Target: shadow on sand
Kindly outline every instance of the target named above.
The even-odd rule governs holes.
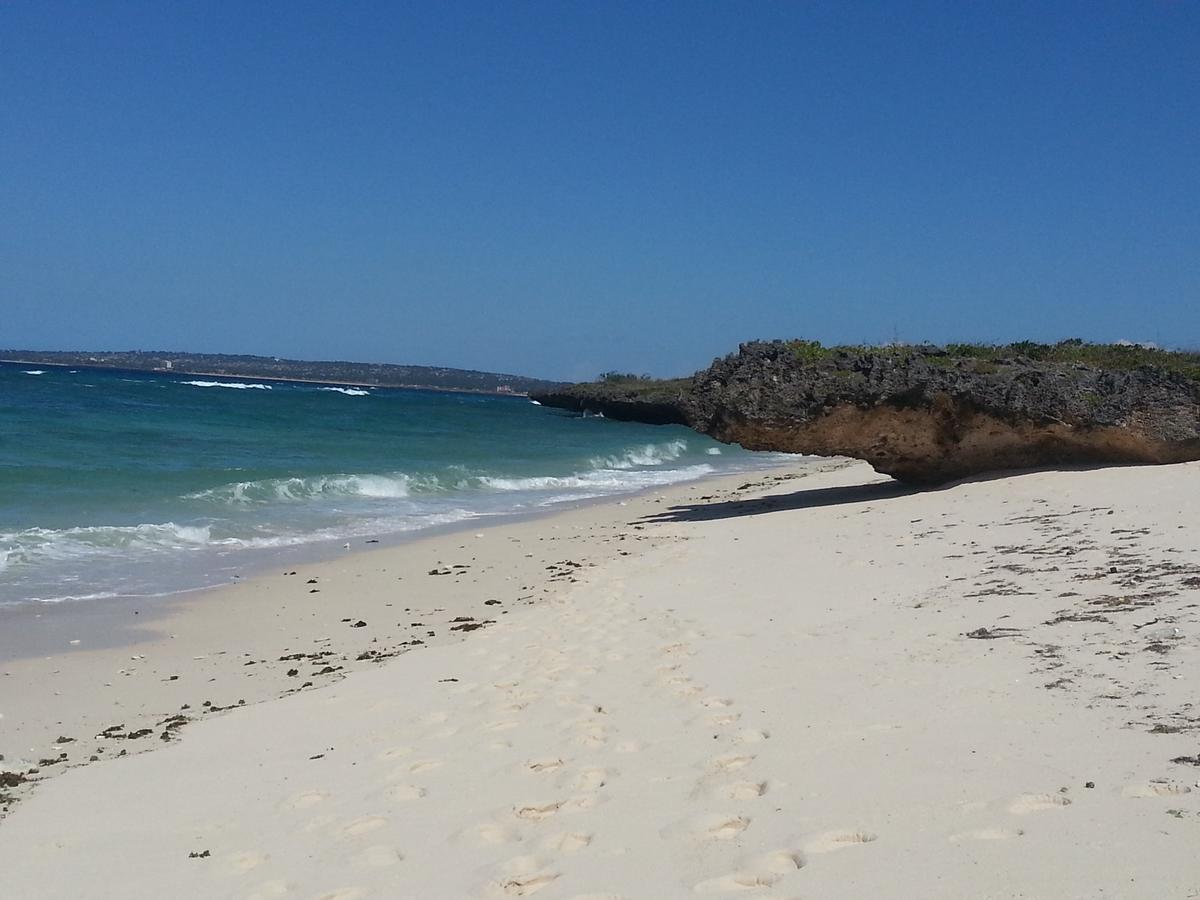
[[[1046,473],[1075,473],[1117,468],[1133,468],[1137,466],[1114,464],[1081,465],[1005,470],[983,473],[943,483],[931,484],[910,484],[894,481],[875,482],[867,484],[811,489],[753,499],[695,503],[674,506],[662,512],[644,517],[638,521],[644,523],[699,522],[760,515],[791,510],[812,509],[846,504],[886,500],[918,494],[945,491],[967,484],[1014,479],[1024,476]]]
[[[685,504],[671,507],[663,512],[644,517],[638,521],[648,523],[681,522],[698,522],[759,515],[776,512],[818,508],[853,503],[884,500],[918,493],[929,489],[890,481],[871,484],[811,489],[753,499]]]

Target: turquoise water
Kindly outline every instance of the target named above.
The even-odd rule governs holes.
[[[779,463],[779,456],[755,454],[715,442],[681,427],[655,427],[573,416],[513,398],[392,389],[339,388],[295,383],[237,381],[196,376],[0,365],[0,604],[162,593],[227,581],[233,573],[348,542],[387,538],[483,517],[530,512],[559,504],[694,479],[716,471],[746,470]]]

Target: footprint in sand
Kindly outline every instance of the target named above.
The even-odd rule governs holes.
[[[558,801],[550,803],[522,805],[514,808],[514,814],[519,818],[530,820],[541,820],[554,815],[559,811],[565,801]]]
[[[741,893],[775,886],[789,874],[800,870],[806,863],[802,853],[790,850],[780,850],[765,855],[754,861],[745,870],[706,880],[695,885],[693,891],[698,894],[721,893]]]
[[[320,895],[316,900],[358,900],[367,896],[367,892],[364,888],[356,887],[346,887]]]
[[[513,896],[526,896],[531,895],[548,886],[559,877],[559,873],[549,872],[543,872],[526,875],[520,875],[505,879],[501,883],[501,888],[506,895]]]
[[[784,876],[773,873],[738,872],[714,878],[705,880],[696,884],[693,889],[694,893],[701,894],[739,893],[774,887]]]
[[[777,874],[787,874],[803,868],[806,864],[805,858],[800,852],[791,850],[779,850],[764,855],[757,862],[755,867]]]
[[[349,823],[340,829],[341,834],[346,837],[358,837],[376,830],[388,824],[388,820],[384,817],[380,816],[366,816]]]
[[[753,762],[756,757],[753,755],[746,755],[730,754],[715,758],[710,764],[710,768],[715,772],[722,773],[736,771],[741,769]]]
[[[735,816],[731,817],[721,817],[703,825],[696,833],[700,837],[709,837],[720,840],[728,840],[737,837],[750,825],[750,819],[743,816]]]
[[[353,857],[354,865],[373,868],[382,868],[397,864],[403,859],[402,855],[392,847],[381,845],[372,845]]]
[[[568,853],[576,852],[590,845],[592,838],[591,834],[579,832],[566,832],[558,834],[549,835],[540,843],[543,850]]]
[[[770,735],[768,732],[756,729],[746,729],[738,733],[734,739],[735,743],[742,744],[749,744],[760,743],[769,739]]]
[[[497,882],[501,893],[508,896],[527,896],[535,893],[552,884],[561,874],[546,869],[536,857],[522,856],[509,860],[502,868],[502,873]]]
[[[691,651],[687,644],[681,643],[674,643],[660,647],[660,652],[664,655],[670,656],[691,655]]]
[[[602,794],[594,793],[586,793],[578,796],[572,797],[570,802],[572,807],[577,809],[586,810],[594,808],[607,801]]]
[[[685,697],[690,697],[703,692],[705,690],[704,686],[693,681],[692,677],[676,674],[666,678],[666,684],[676,696]]]
[[[1023,836],[1024,832],[1022,829],[1011,829],[1000,827],[978,829],[952,835],[947,839],[952,843],[959,843],[967,841],[986,841],[1007,840]]]
[[[767,782],[739,781],[719,789],[722,794],[731,799],[752,799],[760,797],[766,793],[768,787]]]
[[[804,850],[808,853],[826,853],[873,842],[878,838],[874,833],[858,830],[846,830],[844,831],[829,831],[815,836],[805,843]]]
[[[228,873],[239,875],[252,871],[269,861],[270,857],[264,853],[249,851],[236,853],[226,859],[223,867]]]
[[[1124,796],[1134,798],[1172,797],[1190,793],[1192,788],[1186,784],[1162,781],[1152,781],[1142,784],[1135,784],[1127,785],[1122,792]]]
[[[402,803],[411,802],[425,797],[427,792],[424,788],[409,784],[402,784],[391,787],[387,792],[387,797],[394,801]]]
[[[407,756],[412,753],[412,748],[408,747],[394,747],[383,751],[377,755],[377,759],[387,762]]]
[[[273,900],[288,895],[294,889],[292,884],[283,879],[272,879],[257,886],[251,894],[247,896],[245,900]]]
[[[1039,811],[1066,807],[1072,803],[1071,799],[1061,794],[1039,793],[1027,793],[1017,797],[1008,805],[1008,811],[1013,814],[1021,815]]]
[[[604,745],[608,740],[608,736],[603,728],[593,728],[583,732],[575,738],[577,744],[587,747],[594,747]]]
[[[514,828],[492,822],[484,822],[463,831],[453,836],[453,840],[461,840],[466,839],[469,843],[484,845],[496,845],[517,842],[521,837]]]
[[[332,795],[327,792],[316,790],[299,793],[286,802],[285,806],[290,809],[297,810],[302,810],[311,808],[327,800]]]
[[[445,761],[434,759],[424,759],[412,763],[408,768],[409,772],[415,774],[433,770],[442,767]]]
[[[531,759],[526,762],[525,767],[526,771],[532,773],[537,774],[555,771],[563,767],[564,762],[561,758],[553,757],[547,757],[543,758]]]
[[[666,838],[673,838],[685,835],[701,840],[731,840],[741,835],[749,826],[751,822],[749,817],[738,815],[726,815],[713,813],[699,816],[669,825],[661,830],[661,835]]]
[[[574,786],[575,790],[587,792],[598,790],[605,785],[610,776],[610,771],[604,768],[597,767],[583,770],[576,780]]]
[[[711,715],[707,720],[709,724],[716,726],[726,726],[734,724],[741,718],[741,713],[723,713]]]
[[[327,814],[313,817],[306,822],[303,827],[303,831],[307,834],[315,834],[324,832],[334,827],[338,820],[338,816]]]

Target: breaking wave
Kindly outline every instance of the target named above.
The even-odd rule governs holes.
[[[589,492],[586,496],[597,496],[601,494],[629,491],[692,480],[714,471],[712,465],[698,464],[669,470],[632,472],[618,469],[601,469],[591,472],[567,476],[555,476],[516,478],[486,477],[480,479],[482,484],[497,491],[512,491],[583,490]],[[570,499],[570,496],[556,499]]]
[[[266,390],[272,390],[272,386],[258,383],[225,382],[215,381],[190,380],[181,382],[182,384],[206,388],[215,387],[243,390],[249,389]]]
[[[592,458],[591,463],[594,468],[631,469],[637,467],[656,466],[679,458],[688,448],[687,440],[677,439],[663,444],[648,444],[628,449],[618,456]]]
[[[45,370],[24,370],[23,374],[34,376],[39,376],[45,374]]]
[[[3,564],[0,570],[37,561],[66,561],[88,557],[105,556],[139,550],[159,549],[180,550],[194,549],[211,543],[211,534],[209,526],[190,526],[167,522],[160,524],[142,524],[130,526],[89,526],[61,529],[31,528],[16,532],[0,533],[0,544]]]
[[[184,499],[213,501],[236,505],[308,501],[316,498],[337,496],[382,499],[397,499],[409,496],[414,479],[403,473],[388,474],[343,474],[271,479],[236,482],[210,489],[185,495]]]
[[[366,390],[352,388],[338,387],[322,387],[318,389],[323,391],[340,393],[349,396],[369,396],[370,392]]]

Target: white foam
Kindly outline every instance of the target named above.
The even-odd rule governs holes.
[[[123,595],[109,591],[102,592],[83,594],[69,594],[60,596],[38,597],[28,597],[23,599],[33,602],[50,604],[64,602],[97,600],[118,598]]]
[[[45,374],[45,370],[27,370],[22,372],[24,374],[34,376],[39,376]]]
[[[642,470],[603,469],[567,476],[541,476],[517,478],[484,477],[479,480],[484,486],[500,491],[535,491],[580,489],[600,492],[586,496],[593,496],[622,491],[632,491],[657,485],[671,484],[696,479],[715,470],[707,463],[682,468],[652,471]]]
[[[190,381],[183,381],[182,384],[206,388],[215,387],[244,390],[248,389],[267,390],[273,390],[270,385],[254,383],[207,381],[194,380]]]
[[[722,450],[718,447],[711,447],[705,450],[707,455],[717,456],[718,455],[722,455]]]
[[[648,444],[628,449],[618,456],[592,458],[591,465],[597,469],[606,468],[629,469],[639,466],[657,466],[676,459],[686,451],[688,445],[686,440],[677,439],[663,444]]]
[[[324,496],[343,496],[379,499],[395,499],[408,497],[414,480],[404,473],[386,474],[341,474],[236,482],[185,495],[184,499],[212,501],[232,505],[258,504],[276,502],[301,502]],[[422,487],[437,488],[436,479],[429,478],[421,481]]]
[[[350,475],[343,478],[332,479],[327,483],[337,491],[360,496],[376,498],[403,498],[409,495],[409,480],[407,476]]]
[[[130,526],[83,526],[64,529],[47,529],[38,527],[0,534],[0,544],[4,544],[2,571],[20,564],[41,561],[63,561],[139,550],[194,549],[211,543],[210,526],[190,526],[167,523],[146,523]]]
[[[282,548],[314,543],[341,541],[350,538],[408,532],[462,521],[482,516],[486,513],[460,508],[456,508],[437,513],[389,518],[362,518],[349,525],[299,532],[288,532],[266,537],[224,538],[213,543],[223,548],[252,550]]]
[[[337,387],[322,387],[318,390],[332,392],[337,392],[349,396],[370,396],[369,391],[365,390],[351,388]]]

